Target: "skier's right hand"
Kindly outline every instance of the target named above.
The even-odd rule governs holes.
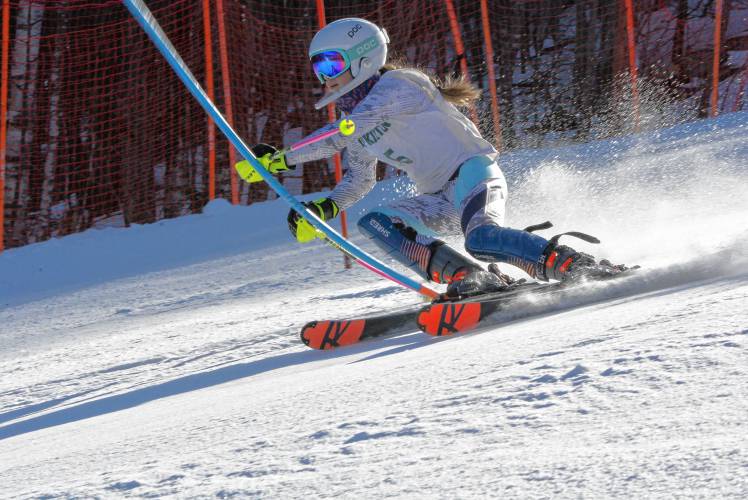
[[[253,154],[264,168],[273,174],[296,168],[286,164],[284,152],[277,149],[269,145],[261,143],[252,147],[251,150]],[[259,173],[255,169],[248,160],[243,160],[235,164],[235,168],[240,177],[247,182],[252,183],[259,182],[263,180]]]
[[[320,237],[321,233],[310,223],[306,219],[293,209],[291,209],[288,214],[287,220],[290,231],[297,241],[301,243],[306,243]],[[326,221],[336,217],[339,213],[339,208],[336,202],[330,198],[322,198],[314,201],[302,203],[305,207],[319,217],[322,221]]]

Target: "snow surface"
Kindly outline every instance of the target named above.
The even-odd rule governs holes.
[[[309,351],[298,339],[299,328],[309,320],[377,313],[387,307],[419,303],[419,297],[358,267],[344,271],[340,255],[320,243],[297,246],[286,233],[286,205],[278,201],[237,208],[218,200],[196,215],[128,229],[103,229],[7,251],[0,258],[0,497],[234,496],[375,498],[396,495],[417,498],[511,497],[745,498],[748,494],[748,266],[748,112],[736,114],[640,136],[556,150],[516,152],[501,158],[510,184],[509,224],[519,227],[551,219],[559,232],[575,229],[598,235],[603,245],[569,242],[599,256],[644,266],[641,273],[621,282],[529,304],[494,319],[508,323],[459,337],[435,339],[413,331],[330,352]],[[377,187],[377,196],[395,197],[412,189],[404,178]],[[354,218],[377,203],[373,195],[351,211]],[[356,233],[352,240],[373,251]]]

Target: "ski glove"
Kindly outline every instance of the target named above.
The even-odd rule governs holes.
[[[295,166],[287,166],[284,152],[266,144],[258,144],[251,148],[253,155],[257,158],[261,165],[267,169],[270,173],[274,174],[291,169],[295,169]],[[252,166],[248,160],[243,160],[235,164],[235,168],[242,179],[249,183],[255,183],[263,180],[259,173]]]
[[[304,243],[312,241],[319,236],[318,230],[294,210],[290,209],[287,219],[290,231],[299,243]],[[307,202],[303,205],[324,221],[331,219],[337,216],[339,212],[339,208],[335,202],[329,198],[322,198],[311,202]]]

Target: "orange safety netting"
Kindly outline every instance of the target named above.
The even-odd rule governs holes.
[[[212,141],[207,117],[118,0],[15,0],[7,4],[7,70],[3,76],[7,89],[7,142],[0,170],[2,201],[0,250],[96,227],[148,222],[200,211],[212,195],[245,204],[275,197],[264,185],[240,183],[232,173],[228,143],[217,130]],[[503,149],[547,146],[605,137],[743,109],[748,81],[748,0],[340,0],[323,2],[327,22],[350,16],[364,17],[388,29],[391,53],[440,76],[464,72],[483,90],[483,100],[468,115],[478,120],[483,133]],[[312,108],[321,90],[306,57],[308,44],[319,25],[318,1],[264,0],[163,0],[146,2],[184,60],[204,87],[211,78],[215,101],[223,112],[231,102],[231,122],[249,145],[260,142],[287,146],[327,122],[327,111]],[[318,191],[335,185],[332,161],[310,163],[283,177],[283,183],[293,194]]]

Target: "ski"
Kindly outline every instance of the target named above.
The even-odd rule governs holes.
[[[358,319],[313,321],[306,324],[302,329],[300,335],[302,341],[311,348],[321,350],[326,350],[357,343],[370,338],[392,336],[413,325],[413,322],[420,309],[420,305],[412,308],[387,314]]]
[[[302,341],[312,349],[327,350],[358,343],[366,339],[392,336],[408,330],[415,323],[421,331],[433,336],[443,336],[467,332],[481,326],[492,313],[517,305],[523,298],[537,297],[562,291],[570,291],[580,287],[581,283],[544,283],[523,281],[512,285],[499,292],[478,295],[460,300],[443,299],[424,306],[417,306],[375,316],[352,319],[311,321],[302,328],[300,335]],[[629,270],[618,274],[590,281],[606,281],[629,275]]]
[[[300,336],[303,343],[312,349],[327,350],[358,343],[369,338],[384,337],[392,336],[415,326],[416,317],[424,310],[423,306],[414,306],[414,307],[370,317],[353,319],[312,321],[308,323],[301,329]],[[519,291],[548,285],[536,283],[522,283],[511,287],[507,290],[496,294],[488,294],[477,297],[484,300],[500,296],[504,297],[518,293]],[[441,303],[432,303],[433,306]]]
[[[519,296],[547,293],[557,290],[561,287],[561,283],[533,283],[520,284],[505,291],[480,295],[456,301],[433,302],[421,308],[416,317],[417,326],[425,333],[435,336],[445,336],[469,331],[477,327],[488,316]]]
[[[461,300],[451,301],[434,302],[421,308],[416,318],[417,324],[421,331],[433,336],[446,336],[470,331],[485,323],[485,319],[495,312],[516,305],[521,299],[529,297],[537,297],[562,291],[572,291],[584,283],[541,283],[533,282],[519,284],[504,291],[488,294],[479,295]],[[602,278],[594,279],[589,282],[614,280],[629,275],[636,267],[623,272]]]

